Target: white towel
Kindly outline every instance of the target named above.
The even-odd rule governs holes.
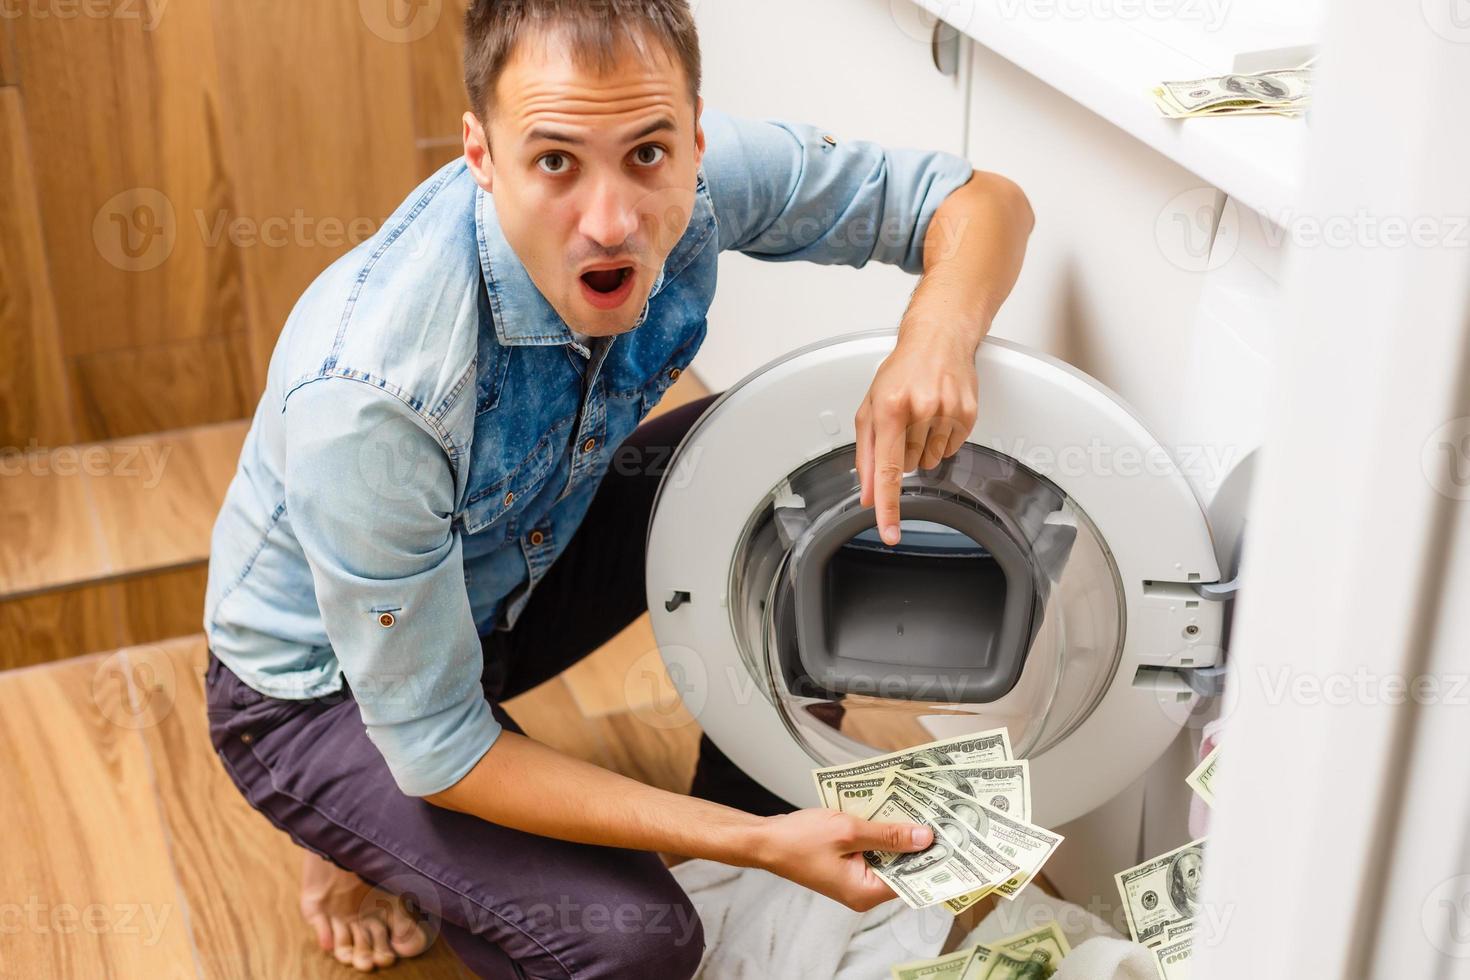
[[[1012,902],[1002,901],[960,944],[966,946],[993,941],[1056,921],[1073,949],[1062,961],[1052,980],[1159,980],[1153,955],[1141,945],[1125,940],[1106,922],[1081,907],[1052,897],[1033,886],[1020,892]]]
[[[694,980],[797,980],[867,980],[887,976],[891,964],[938,956],[954,919],[940,907],[914,911],[896,899],[861,914],[803,887],[759,869],[742,869],[704,860],[688,860],[671,870],[698,910],[704,926],[706,950]]]

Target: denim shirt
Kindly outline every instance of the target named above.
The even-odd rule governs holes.
[[[492,745],[500,730],[483,695],[480,634],[512,628],[531,593],[575,532],[615,451],[695,355],[704,337],[720,251],[734,249],[765,259],[863,265],[871,259],[921,272],[923,236],[936,207],[971,176],[970,164],[959,157],[836,139],[811,126],[740,120],[705,110],[706,151],[687,228],[669,255],[634,330],[584,346],[541,295],[501,232],[492,198],[477,186],[462,160],[449,164],[411,193],[376,234],[335,262],[306,289],[283,328],[237,470],[214,528],[204,624],[214,654],[253,689],[281,699],[317,698],[339,692],[345,677],[370,737],[405,794],[427,796],[457,783]]]

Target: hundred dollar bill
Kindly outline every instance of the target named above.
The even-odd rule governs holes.
[[[833,784],[838,780],[877,775],[896,769],[1005,762],[1012,759],[1010,742],[1005,729],[997,729],[938,741],[848,764],[815,769],[813,775],[822,805],[830,809],[840,809]]]
[[[1133,940],[1148,946],[1156,946],[1164,941],[1166,928],[1194,917],[1198,909],[1204,842],[1203,838],[1114,875]]]
[[[958,980],[976,950],[973,946],[936,958],[894,965],[889,969],[893,980]]]
[[[976,948],[973,956],[960,976],[960,980],[1045,980],[1056,972],[1057,964],[1051,953],[1044,949],[1035,949],[1025,953],[1019,953],[1004,949],[981,945]]]
[[[1034,877],[1064,838],[1044,829],[1014,818],[990,807],[979,800],[956,791],[946,785],[927,781],[903,769],[891,774],[892,783],[908,787],[911,792],[932,805],[945,808],[963,820],[987,846],[1017,864],[1019,873],[993,887],[946,901],[946,907],[956,915],[972,906],[992,890],[1009,900]]]
[[[890,785],[870,816],[875,821],[925,824],[934,829],[934,843],[921,852],[864,852],[864,858],[877,874],[912,908],[923,908],[993,885],[1014,875],[1019,869],[1018,865],[993,850],[958,817],[938,805],[922,800],[901,785]]]
[[[1028,954],[1034,949],[1046,949],[1052,956],[1053,966],[1072,951],[1057,922],[1052,921],[1038,928],[1013,936],[986,944],[993,948],[1003,949],[1016,953]]]
[[[992,808],[1023,820],[1030,820],[1029,763],[1025,759],[990,765],[964,765],[933,767],[921,767],[903,770],[908,775],[935,783],[940,783],[985,803]]]
[[[1186,783],[1195,790],[1206,804],[1213,808],[1215,800],[1212,785],[1215,776],[1220,746],[1218,742],[1208,755],[1204,758],[1196,769],[1192,771],[1186,779]]]
[[[1156,963],[1161,980],[1188,980],[1191,973],[1191,965],[1192,939],[1187,938],[1155,947],[1154,952]]]
[[[887,783],[889,770],[880,773],[834,780],[831,785],[831,792],[836,804],[836,808],[843,812],[866,817],[878,800],[880,790]]]
[[[1164,82],[1152,91],[1156,104],[1165,115],[1176,117],[1210,114],[1252,112],[1296,112],[1305,108],[1310,102],[1312,74],[1309,70],[1291,69],[1244,74],[1237,73],[1191,80]]]

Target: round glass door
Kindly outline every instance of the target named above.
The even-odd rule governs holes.
[[[741,657],[795,740],[818,765],[839,764],[973,731],[1006,727],[1018,757],[1039,756],[1076,728],[1102,698],[1117,668],[1125,629],[1122,585],[1106,543],[1076,501],[1014,458],[969,443],[935,469],[907,476],[902,484],[902,541],[891,548],[877,536],[871,509],[860,507],[852,447],[812,460],[770,490],[747,522],[731,566],[731,619]]]

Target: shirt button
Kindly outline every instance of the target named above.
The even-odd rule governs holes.
[[[390,628],[395,625],[396,619],[392,612],[384,612],[379,615],[378,620],[379,624],[384,628]]]
[[[507,492],[503,499],[503,504],[506,506],[510,506],[513,502],[515,498],[514,492]]]
[[[240,736],[241,743],[249,745],[253,742],[253,735],[249,733],[245,733]]]
[[[671,381],[676,381],[681,374],[681,369],[677,368],[669,369],[668,376]]]
[[[597,443],[595,438],[589,438],[582,444],[582,451],[585,453],[591,453],[596,447]]]
[[[544,535],[542,531],[538,530],[533,530],[529,536],[530,543],[534,546],[538,546],[542,544],[544,540]]]
[[[823,141],[830,146],[835,146],[837,141],[836,141],[835,137],[829,134],[824,134],[822,137]]]

